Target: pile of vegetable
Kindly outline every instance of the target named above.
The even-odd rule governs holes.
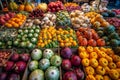
[[[76,10],[80,10],[80,6],[78,4],[70,2],[66,3],[64,5],[67,11],[70,12]]]
[[[86,28],[81,27],[81,28],[78,29],[76,33],[78,41],[78,44],[81,46],[95,46],[93,47],[98,46],[105,46],[105,40],[99,37],[99,36],[95,30],[94,29]]]
[[[91,26],[90,21],[91,20],[87,19],[89,18],[84,15],[84,12],[77,10],[73,11],[70,13],[71,22],[74,28],[86,27],[90,27]]]
[[[28,66],[29,66],[29,68],[30,74],[28,78],[30,79],[28,80],[36,80],[34,79],[43,80],[59,80],[60,76],[60,72],[59,69],[58,69],[62,62],[62,61],[61,57],[56,54],[55,53],[53,50],[49,49],[45,49],[43,52],[39,49],[34,49],[31,54],[31,56],[32,60],[30,62]]]
[[[27,66],[27,63],[30,58],[30,55],[27,53],[17,54],[19,53],[14,53],[10,58],[4,65],[4,69],[2,69],[2,73],[0,73],[0,80],[18,80],[22,79],[23,74]]]
[[[81,58],[75,53],[77,52],[73,52],[70,48],[66,47],[62,49],[61,48],[61,53],[60,53],[63,59],[62,62],[62,66],[61,64],[62,68],[62,73],[63,79],[61,80],[71,80],[69,79],[76,80],[83,80],[85,76],[85,75],[81,67],[80,68],[81,62]]]
[[[45,14],[44,15],[44,16],[42,20],[41,21],[41,27],[43,28],[47,28],[51,26],[55,26],[56,19],[56,15],[53,13],[49,13],[49,12]]]
[[[105,79],[111,80],[109,79],[114,80],[116,80],[120,79],[120,74],[119,76],[120,70],[120,56],[114,54],[113,50],[110,48],[106,48],[102,47],[98,48],[99,47],[95,47],[87,46],[89,47],[84,48],[86,47],[80,47],[78,48],[79,52],[79,55],[82,60],[82,62],[81,60],[83,66],[85,67],[85,71],[87,75],[86,78],[86,80],[107,80]]]
[[[56,13],[57,18],[56,21],[56,25],[58,26],[62,26],[64,29],[64,26],[70,26],[71,24],[70,17],[67,11],[60,11]]]

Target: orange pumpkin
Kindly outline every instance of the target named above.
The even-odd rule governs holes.
[[[89,46],[86,48],[87,52],[91,52],[89,53],[93,52],[93,47],[91,46]]]
[[[102,77],[105,79],[103,80],[111,80],[111,78],[110,77],[106,75],[107,76]]]
[[[109,62],[113,62],[113,60],[110,56],[106,55],[105,57],[108,61]]]
[[[95,47],[97,43],[96,42],[94,39],[90,39],[88,42],[88,45],[91,46]]]
[[[114,69],[113,69],[109,71],[109,75],[111,78],[111,79],[115,80],[119,79],[119,75],[120,76],[118,71]]]
[[[98,51],[98,57],[100,58],[104,58],[106,55],[106,53],[102,51]]]
[[[79,52],[81,52],[86,51],[85,47],[81,46],[78,48]]]
[[[94,68],[90,66],[89,66],[85,68],[86,73],[89,75],[93,75],[95,72]]]
[[[100,50],[106,52],[108,50],[106,48],[102,47],[100,47]]]
[[[88,31],[84,31],[84,33],[83,33],[85,38],[89,39],[87,40],[92,39],[92,34],[90,30],[86,30]]]
[[[112,57],[114,62],[119,62],[120,60],[120,56],[116,55],[113,55]]]
[[[96,75],[95,78],[97,80],[104,80],[103,76],[101,75]]]
[[[96,80],[94,76],[92,75],[87,75],[86,80]]]
[[[97,53],[95,52],[91,52],[90,54],[90,58],[94,58],[97,59],[98,57]]]
[[[100,51],[99,48],[100,47],[95,47],[94,46],[93,51],[97,53]]]
[[[79,45],[83,46],[87,46],[88,43],[86,38],[83,38],[81,42],[79,42]]]
[[[20,11],[24,11],[25,6],[22,4],[21,4],[18,9]]]
[[[109,68],[114,69],[117,67],[115,63],[111,62],[108,64]]]
[[[105,69],[101,66],[98,66],[96,69],[96,73],[102,75],[106,74],[105,73]]]
[[[103,39],[98,39],[97,41],[97,45],[100,46],[105,46],[105,40]]]
[[[27,3],[25,6],[25,11],[32,12],[33,10],[32,6],[31,5]]]
[[[104,66],[105,72],[106,70],[105,74],[108,74],[110,70],[110,69],[107,65],[105,68]]]
[[[98,66],[98,61],[96,59],[92,58],[91,60],[90,58],[90,65],[95,68]]]
[[[99,60],[99,64],[104,67],[105,67],[109,64],[108,63],[107,59],[104,58],[100,58]]]
[[[88,55],[86,51],[83,52],[80,52],[79,54],[80,58],[84,58],[82,59],[87,58],[89,57],[89,53]]]
[[[118,69],[119,68],[120,68],[120,61],[116,63]]]

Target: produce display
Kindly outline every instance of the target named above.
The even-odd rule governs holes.
[[[109,26],[104,28],[100,27],[96,29],[97,32],[100,37],[105,40],[107,46],[109,46],[116,47],[120,45],[120,37],[118,33],[116,33],[115,28],[115,27],[111,25]]]
[[[2,73],[0,73],[1,77],[0,75],[0,80],[13,80],[17,79],[18,80],[22,79],[23,74],[21,73],[24,73],[25,69],[26,69],[28,60],[30,59],[30,55],[27,53],[20,54],[16,53],[15,53],[10,57],[9,61],[7,61],[4,65],[4,69],[2,69]]]
[[[9,12],[10,13],[5,13],[7,14],[0,15],[0,25],[3,25],[9,20],[15,16],[15,13]]]
[[[74,30],[70,28],[69,30],[69,28],[65,30],[61,28],[57,29],[59,30],[55,29],[55,27],[50,27],[48,28],[42,29],[40,32],[38,43],[37,47],[38,46],[39,47],[54,48],[58,47],[58,43],[60,46],[61,47],[67,47],[65,46],[69,47],[67,46],[72,47],[76,47],[77,45],[76,36]]]
[[[61,80],[71,80],[69,79],[76,80],[83,80],[85,76],[84,72],[83,71],[81,67],[80,69],[81,62],[81,58],[76,54],[78,53],[73,52],[72,49],[71,49],[67,47],[66,47],[62,49],[61,48],[61,53],[60,53],[63,59],[62,61],[62,65],[61,65],[62,67],[62,71],[63,75],[62,73],[63,79]]]
[[[76,33],[78,40],[78,44],[81,46],[95,46],[93,47],[98,46],[105,46],[105,40],[99,37],[99,36],[95,30],[94,29],[84,28],[82,27],[78,29]]]
[[[56,21],[56,25],[58,26],[62,26],[62,27],[66,26],[70,26],[71,24],[70,17],[67,11],[60,11],[56,13],[57,18]]]
[[[67,3],[64,4],[64,5],[67,11],[70,12],[76,10],[80,10],[80,6],[78,4],[69,2]]]
[[[73,11],[72,11],[70,15],[71,19],[71,22],[74,28],[86,27],[90,27],[91,26],[90,21],[91,20],[87,19],[89,18],[84,15],[84,12],[77,10]]]
[[[16,14],[15,17],[14,17],[7,21],[9,22],[5,23],[5,26],[9,28],[13,28],[12,27],[16,28],[21,27],[26,20],[26,16],[22,14]]]
[[[30,71],[30,74],[28,78],[30,79],[28,80],[36,80],[34,79],[41,80],[59,80],[60,76],[59,66],[61,65],[62,61],[61,57],[56,54],[56,52],[50,49],[46,49],[43,51],[39,49],[34,49],[31,54],[31,56],[32,60],[30,62],[28,66]]]
[[[106,6],[108,2],[101,0],[101,3],[99,5],[99,10],[96,1],[91,2],[91,4],[85,3],[82,5],[76,4],[78,3],[68,2],[63,4],[62,1],[57,1],[46,3],[33,3],[30,1],[24,1],[19,4],[14,0],[10,0],[7,7],[6,4],[0,13],[0,80],[120,80],[120,22],[120,17],[119,13],[120,13],[119,9],[113,9],[109,10]]]
[[[48,5],[48,11],[53,12],[57,12],[61,10],[64,10],[64,6],[62,2],[60,1],[56,1],[54,2],[50,2]]]
[[[52,13],[48,13],[44,14],[44,17],[41,22],[41,27],[43,28],[47,28],[51,26],[55,26],[56,19],[56,15]]]
[[[112,80],[116,80],[120,79],[120,74],[119,76],[120,70],[119,64],[120,58],[120,56],[116,55],[111,48],[106,48],[102,47],[98,48],[99,47],[93,47],[89,46],[85,48],[86,47],[81,47],[81,45],[78,49],[79,51],[79,55],[82,60],[81,59],[82,64],[85,68],[85,71],[87,75],[86,78],[86,80],[107,80],[105,79]]]

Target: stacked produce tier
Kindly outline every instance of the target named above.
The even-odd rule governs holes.
[[[43,3],[36,5],[32,3],[28,2],[19,5],[12,0],[11,1],[8,7],[3,9],[0,13],[0,80],[120,80],[120,10],[118,9],[109,10],[109,9],[103,10],[105,9],[97,9],[91,5],[85,4],[81,6],[75,3],[69,2],[64,4],[60,1],[50,2],[49,4]]]

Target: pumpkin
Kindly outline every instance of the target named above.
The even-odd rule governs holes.
[[[119,79],[119,75],[120,76],[118,71],[114,69],[113,69],[109,71],[109,75],[111,78],[112,79],[117,79],[115,80]]]
[[[27,3],[25,6],[25,11],[32,12],[33,10],[32,6],[31,5]]]
[[[91,52],[89,53],[93,52],[93,47],[91,46],[89,46],[86,48],[87,52]]]
[[[116,69],[119,73],[120,75],[120,68],[116,68],[115,71]]]
[[[79,44],[80,44],[83,39],[83,36],[79,36],[78,38]]]
[[[91,60],[90,58],[90,65],[95,68],[98,66],[98,61],[96,59],[92,58]]]
[[[101,26],[106,27],[108,27],[110,24],[109,23],[105,21],[106,22],[102,22],[101,25]]]
[[[105,27],[105,30],[108,35],[114,32],[115,32],[115,27],[113,25],[109,25],[111,26]]]
[[[95,26],[93,27],[100,27],[101,25],[101,23],[97,21],[96,22],[95,21],[93,25]]]
[[[113,55],[112,57],[114,62],[119,62],[120,60],[120,56],[116,55]]]
[[[96,42],[94,39],[90,39],[89,41],[88,39],[88,45],[91,46],[95,47],[97,43]]]
[[[92,39],[92,34],[90,30],[86,30],[88,31],[84,31],[84,33],[83,33],[85,38],[89,39],[87,40]]]
[[[94,76],[92,75],[87,75],[86,78],[86,80],[96,80]]]
[[[117,67],[115,63],[111,62],[108,64],[109,68],[114,69]]]
[[[95,47],[94,46],[93,51],[97,53],[100,51],[99,48],[100,47]]]
[[[111,58],[114,54],[114,53],[112,49],[111,48],[107,48],[106,54],[108,54]]]
[[[105,67],[109,64],[108,63],[107,59],[104,58],[100,58],[99,60],[99,64],[104,67]]]
[[[119,68],[120,68],[120,61],[116,63],[118,69]]]
[[[89,53],[88,55],[86,51],[82,52],[79,53],[80,58],[88,58],[89,57]]]
[[[94,58],[97,59],[98,57],[97,53],[95,52],[91,52],[90,54],[90,58]]]
[[[119,40],[115,39],[111,39],[110,44],[111,46],[115,47],[119,46]]]
[[[105,72],[106,70],[105,74],[108,74],[110,70],[110,69],[107,65],[105,68],[104,66]]]
[[[83,60],[82,58],[82,65],[85,66],[89,66],[89,59],[88,58],[84,58]]]
[[[106,53],[102,51],[98,51],[98,57],[100,57],[101,58],[106,56]]]
[[[112,62],[113,60],[110,56],[106,55],[105,58],[106,58],[108,62]]]
[[[100,47],[100,50],[106,52],[108,50],[106,48],[102,47]]]
[[[95,78],[97,80],[104,80],[103,76],[101,75],[96,75]]]
[[[18,9],[20,11],[24,11],[25,5],[21,4]]]
[[[81,46],[78,48],[79,52],[81,52],[86,51],[85,47]]]
[[[96,69],[96,73],[102,75],[106,74],[105,73],[105,69],[101,66],[98,66]]]
[[[88,43],[86,38],[83,38],[81,42],[78,44],[82,46],[87,46]]]
[[[112,79],[108,76],[104,76],[103,79],[106,80],[110,80]]]
[[[97,41],[97,45],[100,46],[105,46],[105,40],[103,39],[98,39]]]
[[[98,34],[95,32],[91,34],[93,35],[92,36],[94,40],[98,40],[99,38]]]
[[[85,68],[86,74],[91,75],[93,75],[95,72],[94,68],[90,66],[89,66]]]

